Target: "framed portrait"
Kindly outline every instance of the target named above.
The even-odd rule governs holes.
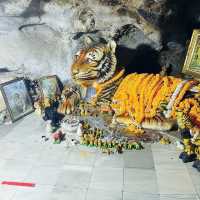
[[[60,83],[56,75],[52,75],[54,76],[46,76],[39,79],[39,85],[42,97],[45,98],[47,98],[54,99],[56,96],[61,95],[61,88]]]
[[[192,36],[188,50],[184,65],[183,69],[183,73],[190,75],[191,75],[195,78],[200,79],[200,29],[195,29],[193,32]]]
[[[0,85],[1,92],[5,103],[10,115],[12,122],[13,122],[25,116],[34,111],[33,105],[25,83],[24,79],[20,78],[21,79],[17,79],[10,81],[6,82]]]
[[[5,101],[3,97],[1,90],[0,93],[0,112],[4,111],[5,109],[6,111],[6,106]]]

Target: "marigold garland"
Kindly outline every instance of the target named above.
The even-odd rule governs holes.
[[[166,77],[161,76],[158,74],[155,75],[151,74],[141,74],[133,73],[135,74],[128,75],[122,82],[116,92],[113,98],[113,102],[112,108],[120,110],[120,115],[129,115],[137,124],[141,124],[145,118],[153,118],[156,116],[160,106],[162,102],[169,102],[172,95],[178,86],[182,81],[181,79],[170,76]],[[200,106],[196,100],[192,99],[186,100],[182,100],[185,94],[196,82],[194,81],[187,81],[184,85],[180,90],[172,106],[172,111],[171,115],[173,118],[178,107],[185,112],[189,112],[189,113],[195,120],[200,122]],[[138,127],[134,128],[139,130]]]

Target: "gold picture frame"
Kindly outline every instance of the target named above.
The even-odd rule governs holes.
[[[188,50],[185,61],[184,66],[182,72],[185,74],[192,75],[194,78],[199,79],[200,79],[200,29],[197,29],[193,30],[192,38],[191,39]]]

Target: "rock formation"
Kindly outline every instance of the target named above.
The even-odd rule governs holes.
[[[130,66],[132,65],[130,72],[135,70],[136,67],[145,69],[143,70],[139,69],[139,72],[143,72],[148,68],[155,72],[159,71],[158,67],[164,65],[168,65],[172,67],[172,72],[175,74],[180,72],[184,59],[186,47],[186,41],[190,38],[193,28],[199,27],[200,19],[200,13],[197,7],[198,1],[194,0],[194,6],[190,5],[187,0],[182,0],[181,4],[173,0],[71,0],[0,0],[0,72],[5,69],[34,78],[45,75],[56,74],[63,80],[70,79],[70,66],[75,52],[86,34],[96,39],[103,38],[107,40],[111,39],[115,39],[119,46],[118,52],[119,60],[119,64]],[[180,17],[183,12],[188,14],[186,23],[179,33],[176,28],[172,29],[180,19],[174,19],[174,17]],[[142,61],[144,57],[147,58],[147,62]],[[174,60],[173,55],[180,57]]]

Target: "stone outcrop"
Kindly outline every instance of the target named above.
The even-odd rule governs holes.
[[[159,65],[169,65],[175,68],[182,65],[183,59],[185,55],[185,41],[173,41],[175,37],[169,37],[166,42],[166,33],[162,34],[165,29],[165,23],[169,22],[176,10],[167,3],[166,0],[73,0],[0,0],[0,69],[7,69],[34,78],[45,75],[56,74],[63,80],[70,79],[70,67],[75,52],[86,34],[96,39],[103,38],[107,40],[115,39],[118,45],[130,50],[140,51],[145,44],[147,49],[151,48],[155,52],[156,56],[149,57],[149,59],[158,59]],[[181,59],[172,59],[173,55],[178,55]],[[199,15],[195,13],[195,18],[198,24]],[[174,69],[174,73],[181,70]]]

